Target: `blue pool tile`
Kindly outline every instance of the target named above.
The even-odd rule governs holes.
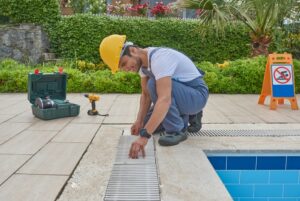
[[[232,197],[252,197],[253,195],[254,189],[253,185],[226,185],[226,187],[228,191]]]
[[[240,179],[240,183],[243,184],[257,184],[257,183],[261,184],[265,183],[265,184],[269,183],[269,171],[265,170],[254,170],[256,171],[250,170],[244,170],[246,171],[241,171]]]
[[[283,193],[283,185],[279,185],[273,184],[274,185],[269,184],[267,185],[255,185],[255,188],[254,197],[274,197],[274,198],[278,197],[282,197]]]
[[[240,198],[238,197],[232,197],[233,201],[240,201]]]
[[[271,170],[270,173],[270,183],[280,183],[284,184],[287,183],[291,183],[298,184],[299,171],[287,170]]]
[[[286,157],[284,156],[258,156],[257,159],[257,169],[262,170],[276,170],[285,169],[286,161]]]
[[[296,170],[294,169],[299,170],[300,168],[300,156],[288,156],[287,159],[287,169],[291,169],[289,170],[293,169]]]
[[[240,176],[240,171],[236,170],[217,170],[217,173],[222,181],[223,181],[224,184],[238,184],[240,179],[239,180]]]
[[[269,201],[298,201],[297,198],[269,198]]]
[[[235,156],[228,156],[227,159],[227,169],[230,170],[248,170],[255,169],[256,159],[256,157],[248,156],[243,156],[239,157]]]
[[[218,156],[214,156],[212,157],[208,157],[209,160],[212,165],[213,166],[215,170],[225,170],[226,168],[226,157]]]
[[[240,200],[238,201],[268,201],[268,198],[240,198]]]
[[[284,197],[300,197],[300,184],[296,185],[289,184],[285,184],[284,187]]]

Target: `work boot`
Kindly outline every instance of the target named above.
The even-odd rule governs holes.
[[[176,145],[183,141],[187,139],[187,135],[185,133],[181,132],[176,132],[172,133],[167,133],[159,138],[158,143],[162,146],[171,146]]]
[[[190,115],[189,117],[189,121],[190,125],[189,125],[187,130],[189,131],[187,132],[198,132],[202,127],[202,122],[201,122],[203,114],[203,111],[201,111],[195,115]]]

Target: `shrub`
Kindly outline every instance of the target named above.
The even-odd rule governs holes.
[[[131,73],[119,72],[114,75],[113,76],[109,70],[101,70],[97,71],[85,69],[85,73],[73,67],[77,66],[72,62],[63,62],[56,64],[51,64],[36,66],[25,66],[24,64],[20,64],[15,61],[11,59],[7,59],[0,61],[0,92],[27,92],[27,83],[28,73],[33,72],[35,68],[39,68],[40,72],[46,73],[53,72],[57,72],[59,67],[62,66],[64,67],[64,72],[68,73],[68,79],[67,92],[88,92],[111,93],[136,93],[140,91],[140,81],[139,75],[135,73]],[[103,66],[103,63],[98,65]]]
[[[108,66],[103,63],[95,64],[91,62],[87,62],[82,60],[78,60],[77,62],[76,60],[76,65],[77,69],[78,69],[83,72],[89,71],[93,71],[102,70],[109,69]]]
[[[259,58],[241,60],[241,59],[234,61],[230,62],[228,67],[225,68],[221,70],[223,76],[231,79],[227,80],[222,79],[220,83],[223,87],[224,88],[220,87],[222,91],[227,91],[227,93],[234,93],[239,90],[239,93],[260,93],[261,88],[264,75],[265,65],[266,61],[265,57],[257,57]]]
[[[250,59],[240,59],[235,61],[231,61],[227,67],[221,68],[209,62],[201,62],[196,65],[207,73],[204,78],[209,88],[211,93],[228,93],[253,94],[258,94],[261,92],[262,84],[264,78],[264,74],[266,63],[266,57],[258,57]],[[294,60],[294,67],[295,83],[300,83],[300,60]],[[295,88],[296,94],[300,92],[299,84],[295,84]]]
[[[48,25],[56,23],[60,18],[60,12],[59,7],[58,0],[4,0],[0,0],[0,11],[1,15],[8,17],[9,17],[11,23],[35,23],[43,25]]]
[[[100,60],[98,51],[99,45],[103,38],[111,34],[123,34],[127,35],[129,40],[142,47],[155,46],[165,46],[177,49],[183,52],[192,58],[194,62],[209,61],[213,63],[220,62],[224,60],[234,60],[240,58],[247,57],[250,50],[248,44],[250,43],[247,29],[241,25],[232,28],[227,27],[226,37],[220,38],[215,38],[217,37],[213,30],[201,26],[199,20],[183,20],[172,18],[167,18],[154,20],[152,19],[133,17],[126,17],[122,18],[83,14],[68,17],[64,17],[50,33],[53,50],[58,55],[64,58],[73,58],[99,63]],[[205,37],[200,36],[199,29],[208,29]]]
[[[241,60],[229,61],[229,65],[223,68],[218,67],[218,65],[207,62],[198,63],[197,66],[206,72],[205,79],[211,93],[224,93],[253,94],[259,94],[261,91],[262,84],[266,62],[266,58],[262,57],[255,57],[257,58]],[[42,66],[37,66],[41,72],[53,72],[58,70],[58,67],[63,66],[65,71],[68,75],[68,79],[67,92],[86,92],[109,93],[136,93],[140,92],[140,78],[137,73],[119,72],[114,75],[113,76],[109,70],[97,70],[99,71],[85,69],[85,72],[80,71],[73,62],[63,62],[55,65],[49,64]],[[0,61],[0,92],[27,92],[27,78],[29,72],[33,72],[35,67],[29,67],[9,59]],[[294,60],[294,67],[295,83],[300,83],[300,60]],[[296,93],[300,93],[300,88],[299,84],[295,84]]]

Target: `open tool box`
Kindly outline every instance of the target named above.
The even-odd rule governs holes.
[[[60,118],[64,117],[77,116],[80,110],[80,106],[76,104],[71,103],[66,100],[67,73],[66,75],[60,68],[59,72],[49,73],[42,73],[37,70],[33,73],[28,73],[28,99],[32,105],[32,111],[33,115],[40,119],[47,120]]]

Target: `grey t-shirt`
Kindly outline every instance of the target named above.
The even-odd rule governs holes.
[[[200,73],[192,61],[187,56],[182,53],[172,49],[168,48],[160,48],[152,55],[151,60],[151,71],[155,77],[156,81],[157,80],[164,77],[170,77],[175,80],[182,82],[187,82],[192,80],[202,75]],[[149,47],[148,50],[148,60],[149,62],[149,57],[151,53],[155,48],[153,47]],[[145,77],[146,76],[140,69],[139,73],[141,77]],[[148,70],[150,70],[149,67]]]

